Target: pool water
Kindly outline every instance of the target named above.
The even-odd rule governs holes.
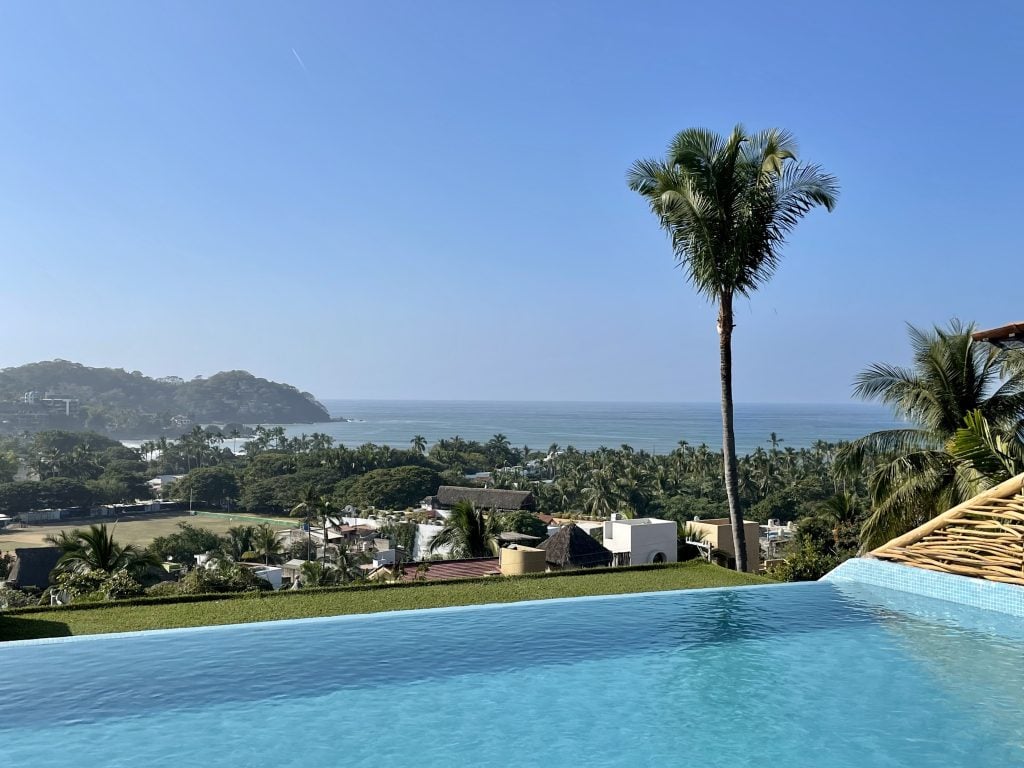
[[[1019,619],[875,588],[818,583],[537,602],[0,645],[0,751],[6,765],[42,768],[49,766],[262,766],[289,767],[369,765],[440,766],[770,766],[820,768],[879,766],[1024,766],[1024,630]]]

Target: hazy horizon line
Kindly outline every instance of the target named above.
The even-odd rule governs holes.
[[[594,399],[499,399],[473,398],[372,398],[350,397],[316,397],[319,402],[362,402],[385,403],[482,403],[505,404],[600,404],[623,405],[708,405],[721,406],[718,400],[616,400]],[[880,408],[888,408],[885,404],[850,399],[846,401],[760,401],[753,400],[734,401],[734,406],[743,405],[811,405],[826,406],[847,405],[868,406]]]

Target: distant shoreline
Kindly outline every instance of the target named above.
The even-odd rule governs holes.
[[[429,445],[454,436],[484,442],[500,432],[517,448],[527,445],[533,450],[546,450],[553,444],[585,450],[626,446],[661,454],[672,452],[681,439],[694,446],[705,444],[715,452],[721,447],[721,417],[718,403],[597,403],[482,401],[371,401],[326,399],[322,401],[333,417],[346,420],[319,423],[266,425],[283,427],[289,437],[322,432],[333,438],[336,444],[354,447],[368,442],[407,449],[415,436],[422,435]],[[770,435],[774,432],[780,450],[812,447],[816,441],[833,442],[855,439],[873,431],[901,426],[884,407],[868,403],[852,402],[835,405],[738,403],[736,407],[737,451],[742,455],[770,446]]]

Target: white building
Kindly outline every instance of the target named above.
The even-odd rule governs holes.
[[[636,565],[677,561],[677,525],[675,521],[650,518],[614,519],[603,523],[603,546],[613,553],[613,565]]]

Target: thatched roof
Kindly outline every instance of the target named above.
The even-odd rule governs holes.
[[[50,585],[49,575],[62,555],[62,550],[57,547],[41,547],[39,548],[19,548],[15,549],[16,560],[8,576],[7,582],[18,589],[23,589],[29,587],[44,590]]]
[[[460,501],[469,500],[477,509],[500,510],[532,510],[535,506],[533,494],[527,491],[450,486],[440,486],[435,499],[440,506],[451,507]]]
[[[569,523],[561,528],[553,535],[537,546],[546,552],[545,560],[549,564],[564,568],[571,567],[588,567],[609,566],[612,560],[612,553],[574,523]]]
[[[915,529],[870,552],[871,556],[925,569],[1007,583],[1024,585],[1024,473],[995,487],[957,506]]]

